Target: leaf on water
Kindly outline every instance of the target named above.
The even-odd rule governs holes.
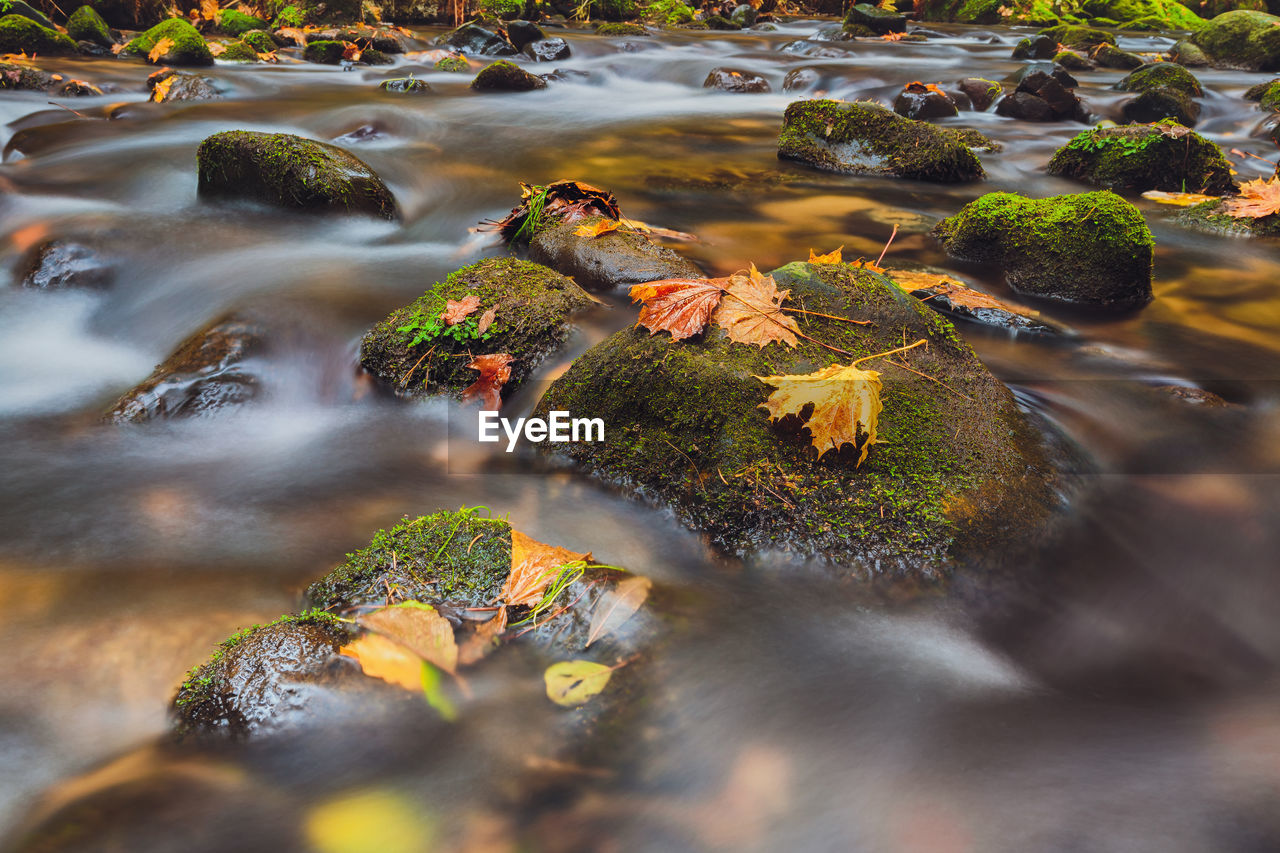
[[[574,231],[575,236],[590,238],[594,238],[606,233],[609,233],[617,230],[620,224],[618,220],[602,219],[593,223],[580,225]]]
[[[681,340],[703,332],[719,303],[729,279],[668,279],[634,285],[630,292],[631,300],[643,302],[638,324],[650,330],[651,335],[663,330],[671,332],[673,340]]]
[[[461,396],[463,403],[479,398],[482,410],[495,411],[499,409],[501,404],[501,390],[512,374],[510,365],[513,360],[511,355],[505,353],[477,355],[467,366],[480,372],[480,377],[463,391]]]
[[[795,347],[799,341],[794,333],[800,331],[794,319],[782,313],[781,304],[789,294],[789,290],[779,291],[772,277],[760,274],[753,264],[748,275],[736,274],[731,276],[724,296],[712,317],[712,322],[723,328],[731,341],[763,347],[776,341]]]
[[[379,634],[371,633],[360,637],[339,649],[342,655],[354,658],[360,665],[365,675],[414,691],[422,689],[424,663],[421,658],[398,643]]]
[[[458,660],[461,665],[470,665],[480,660],[495,648],[499,639],[505,631],[508,622],[507,607],[499,607],[495,616],[481,625],[469,636],[465,639],[459,649]]]
[[[950,277],[921,271],[892,270],[887,274],[905,290],[912,292],[927,291],[924,296],[917,297],[925,301],[931,298],[944,297],[953,305],[973,309],[996,309],[1017,314],[1027,314],[1026,310],[1013,307],[985,293],[970,288]]]
[[[810,432],[812,444],[821,456],[830,450],[837,450],[846,443],[858,446],[859,431],[865,436],[858,461],[859,466],[867,456],[871,445],[877,443],[877,423],[882,407],[880,396],[882,385],[879,372],[835,364],[809,374],[754,377],[777,388],[760,407],[768,410],[770,419],[776,421],[788,415],[801,417],[806,405],[813,404],[812,413],[805,422]]]
[[[469,294],[461,300],[447,300],[445,309],[439,317],[449,326],[456,325],[480,307],[480,298],[474,294]]]
[[[612,676],[613,670],[607,666],[587,660],[575,660],[555,663],[546,670],[544,675],[547,697],[563,707],[575,708],[582,705],[603,691]]]
[[[414,653],[417,657],[451,674],[456,672],[459,655],[451,623],[431,606],[413,600],[401,604],[382,608],[361,616],[358,621],[360,625],[392,640]]]
[[[535,604],[540,600],[547,587],[567,563],[591,560],[590,552],[584,554],[572,552],[562,547],[548,545],[512,529],[512,562],[511,571],[500,594],[501,600],[508,606],[527,606]]]
[[[618,629],[638,611],[649,595],[652,585],[650,578],[636,575],[628,577],[617,584],[609,593],[602,597],[596,608],[589,630],[588,637],[584,648],[588,647],[599,638]]]
[[[1169,192],[1153,190],[1142,193],[1142,197],[1159,203],[1178,206],[1193,206],[1204,202],[1217,200],[1217,196],[1208,195],[1197,193]]]
[[[825,254],[820,255],[810,248],[808,263],[820,265],[831,264],[838,264],[842,263],[842,251],[843,245],[834,250]]]
[[[1280,212],[1280,178],[1274,177],[1268,180],[1258,179],[1243,183],[1240,187],[1240,194],[1238,198],[1230,198],[1225,201],[1223,211],[1226,215],[1238,218],[1261,218]]]
[[[488,330],[495,320],[498,307],[500,303],[497,303],[480,316],[477,326],[477,335],[482,335]]]
[[[156,42],[151,50],[148,54],[148,60],[154,64],[159,62],[169,51],[173,47],[174,41],[170,38],[161,38]]]

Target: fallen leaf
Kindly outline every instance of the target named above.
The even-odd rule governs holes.
[[[218,42],[209,42],[207,46],[211,54],[216,57],[226,52],[226,45]]]
[[[499,409],[501,404],[501,390],[512,374],[510,366],[513,359],[511,355],[505,353],[477,355],[467,366],[480,372],[479,378],[462,392],[461,398],[464,403],[479,397],[482,410],[495,411]]]
[[[495,320],[497,309],[500,303],[498,303],[487,310],[480,318],[477,325],[477,335],[483,335],[489,329]]]
[[[474,294],[469,294],[461,300],[447,300],[445,309],[440,316],[448,326],[456,325],[480,307],[480,298]]]
[[[780,306],[790,291],[779,291],[772,277],[760,274],[753,264],[748,275],[738,274],[731,276],[724,296],[712,317],[712,322],[722,327],[731,341],[763,347],[774,342],[785,343],[793,347],[799,343],[794,333],[800,331],[794,319],[782,313]]]
[[[574,660],[555,663],[546,669],[544,676],[547,696],[555,703],[565,707],[575,708],[584,704],[605,689],[614,671],[608,666],[585,660]]]
[[[1261,218],[1280,212],[1280,177],[1267,180],[1259,179],[1243,183],[1240,187],[1240,197],[1226,199],[1223,209],[1224,214],[1237,218]]]
[[[808,263],[822,265],[842,263],[842,255],[843,245],[827,254],[817,255],[814,250],[810,248]]]
[[[458,651],[458,662],[463,665],[471,665],[486,656],[496,645],[499,639],[505,631],[508,621],[507,608],[504,606],[499,608],[496,614],[489,620],[481,625],[469,636],[463,642]]]
[[[939,94],[949,98],[944,90],[942,90],[938,84],[926,84],[920,81],[914,81],[904,85],[904,91],[916,94],[924,94],[930,92]]]
[[[1021,312],[993,297],[980,291],[972,289],[949,277],[931,273],[916,271],[892,270],[887,274],[907,292],[927,290],[930,296],[945,296],[952,304],[974,309],[993,308],[1017,313]]]
[[[882,39],[888,41],[898,41],[903,39],[907,34],[903,32],[890,32],[892,33],[887,33],[881,36]]]
[[[671,332],[673,340],[681,340],[702,332],[719,304],[728,282],[726,278],[713,279],[668,279],[634,285],[630,292],[631,299],[642,303],[638,324],[650,330],[651,335],[663,330]]]
[[[152,89],[150,96],[150,101],[157,103],[163,103],[168,96],[169,91],[174,82],[177,78],[175,74],[158,81]]]
[[[649,578],[637,575],[629,577],[619,582],[609,593],[602,597],[595,610],[584,648],[588,647],[599,638],[618,629],[636,613],[648,597],[653,583]]]
[[[160,38],[154,45],[148,54],[148,60],[154,64],[159,62],[168,52],[174,44],[173,39],[169,38]]]
[[[379,634],[367,634],[340,648],[340,654],[356,659],[365,675],[383,680],[389,683],[415,691],[422,689],[424,661],[396,642]]]
[[[1159,203],[1178,206],[1193,206],[1204,202],[1217,200],[1217,196],[1207,195],[1198,193],[1176,192],[1169,192],[1154,190],[1142,193],[1142,197]]]
[[[500,593],[500,598],[507,606],[529,606],[537,603],[542,597],[548,585],[555,579],[566,564],[591,560],[591,553],[576,553],[561,547],[548,545],[512,529],[512,560],[511,571]]]
[[[812,444],[821,456],[830,450],[837,450],[846,443],[857,446],[859,430],[865,436],[858,461],[859,466],[867,456],[871,445],[877,443],[876,427],[881,409],[880,393],[882,385],[878,371],[865,371],[853,366],[835,364],[809,374],[754,377],[777,388],[760,407],[768,410],[770,419],[776,421],[788,415],[803,416],[802,412],[809,403],[813,405],[812,413],[805,422],[810,432]]]
[[[619,221],[608,219],[602,219],[593,223],[580,225],[574,231],[575,236],[590,238],[594,238],[606,233],[616,231],[619,227]]]
[[[209,21],[216,21],[221,11],[221,8],[218,0],[201,0],[199,11],[200,17]]]
[[[873,262],[860,259],[849,264],[851,267],[857,269],[864,269],[870,272],[879,273],[884,273],[885,269],[874,262]]]
[[[633,230],[666,238],[694,242],[698,241],[697,236],[689,233],[648,224],[642,221],[620,217],[618,221],[623,226]]]
[[[431,606],[413,600],[401,604],[382,608],[359,617],[360,625],[398,643],[425,661],[452,675],[457,671],[458,651],[451,623]]]
[[[350,42],[346,42],[344,48],[342,60],[353,62],[359,61],[362,54],[361,48],[357,45]]]

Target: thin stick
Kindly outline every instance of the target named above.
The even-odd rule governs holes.
[[[754,311],[761,316],[782,327],[787,329],[779,320],[738,296],[726,290],[724,295],[735,299]],[[786,330],[802,338],[835,352],[846,355],[854,355],[854,353],[829,345],[806,334],[797,330],[793,332],[790,328]],[[781,306],[777,306],[779,311],[783,310]]]
[[[416,369],[421,363],[425,359],[437,348],[433,346],[418,360],[402,378],[400,384],[403,388],[407,383],[409,378]]]
[[[876,262],[876,266],[879,266],[886,254],[898,231],[899,226],[895,223],[890,237],[882,251]]]
[[[48,104],[68,111],[81,118],[88,119],[89,117],[73,109],[49,100]]]
[[[780,306],[780,310],[789,311],[801,314],[816,316],[848,323],[860,325],[869,325],[873,321],[865,320],[853,320],[833,315],[817,312],[808,311],[803,309],[784,307]]]
[[[861,362],[877,358],[881,358],[901,352],[904,352],[927,343],[927,339],[921,339],[912,344],[880,353],[867,356],[857,359],[851,363],[850,367],[854,367]]]

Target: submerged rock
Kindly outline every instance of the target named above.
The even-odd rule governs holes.
[[[78,9],[68,18],[66,28],[68,37],[78,42],[86,41],[108,49],[115,45],[115,41],[106,22],[92,7],[85,5]]]
[[[957,81],[957,89],[969,98],[975,110],[984,111],[1003,94],[1003,87],[997,82],[983,78],[967,77]]]
[[[28,17],[18,14],[10,14],[0,17],[0,53],[24,53],[29,56],[44,55],[42,56],[73,54],[77,52],[76,44],[73,40],[51,28],[43,26]]]
[[[1033,199],[1010,193],[988,193],[937,225],[934,230],[948,254],[964,260],[999,264],[1004,268],[1007,282],[1014,291],[1043,298],[1107,308],[1134,308],[1150,301],[1154,242],[1140,211],[1119,196],[1107,191]]]
[[[1016,44],[1012,54],[1012,59],[1025,59],[1046,60],[1051,59],[1055,56],[1059,49],[1057,41],[1045,35],[1036,35],[1022,39]]]
[[[649,31],[642,25],[633,23],[604,23],[595,29],[595,34],[608,37],[646,36],[650,35]]]
[[[498,91],[523,92],[547,88],[546,81],[505,60],[499,60],[483,68],[472,81],[471,88],[478,91]]]
[[[447,56],[440,59],[433,65],[433,69],[439,71],[449,73],[469,73],[471,68],[470,64],[465,56]]]
[[[1200,231],[1225,235],[1267,237],[1280,237],[1280,214],[1273,214],[1262,217],[1233,217],[1226,213],[1227,200],[1220,199],[1185,208],[1174,218],[1179,224]]]
[[[1145,64],[1145,60],[1136,54],[1124,51],[1110,44],[1101,44],[1094,49],[1091,54],[1093,60],[1101,67],[1125,70],[1130,70],[1138,68]]]
[[[631,231],[617,230],[594,237],[579,237],[575,232],[580,225],[598,222],[600,217],[589,217],[580,221],[548,223],[538,229],[529,245],[529,257],[571,277],[583,287],[596,290],[607,290],[665,278],[700,278],[704,274],[692,262],[670,249],[656,244],[645,235]]]
[[[902,117],[883,107],[869,102],[844,102],[828,100],[804,100],[787,106],[779,142],[778,158],[799,161],[823,170],[859,174],[886,175],[945,183],[980,180],[986,175],[976,156],[958,132]]]
[[[1081,133],[1057,151],[1048,165],[1049,174],[1073,179],[1110,189],[1140,193],[1150,190],[1195,192],[1220,195],[1234,191],[1229,164],[1216,144],[1170,119],[1153,125],[1132,125],[1092,129]]]
[[[274,134],[246,131],[227,131],[205,138],[197,151],[200,196],[254,199],[281,207],[314,212],[364,214],[390,219],[399,218],[394,197],[378,175],[366,164],[351,154],[335,146],[288,134]]]
[[[1039,316],[1038,312],[1014,305],[963,285],[941,272],[935,274],[894,270],[887,270],[887,274],[901,287],[927,307],[950,318],[1012,333],[1039,336],[1060,336],[1066,334],[1065,329]]]
[[[1224,67],[1266,71],[1280,69],[1280,17],[1257,11],[1236,10],[1219,15],[1191,37],[1191,42],[1203,50],[1213,64]]]
[[[412,77],[398,78],[383,81],[378,88],[383,91],[391,93],[404,94],[423,95],[432,93],[430,87],[425,81]]]
[[[504,353],[513,357],[510,377],[501,390],[505,397],[517,390],[539,364],[563,345],[570,335],[572,317],[590,307],[594,301],[569,278],[536,263],[509,258],[486,260],[457,270],[413,302],[391,313],[366,334],[360,346],[360,365],[398,392],[412,396],[460,393],[478,379],[479,372],[467,366],[474,355]],[[448,325],[440,318],[450,300],[459,302],[470,296],[478,298],[477,308],[458,324]],[[491,325],[482,332],[478,326],[487,311],[497,308]]]
[[[783,83],[783,90],[788,92],[795,91],[810,91],[816,88],[822,80],[822,75],[817,69],[809,67],[794,68],[786,74]]]
[[[39,244],[30,254],[25,264],[21,283],[23,287],[39,289],[99,289],[107,287],[113,283],[115,271],[111,262],[95,248],[75,240],[53,239]]]
[[[1021,120],[1039,122],[1072,120],[1082,122],[1087,121],[1089,116],[1088,110],[1063,79],[1070,80],[1073,86],[1075,81],[1063,72],[1061,76],[1040,70],[1033,70],[1022,77],[1013,93],[999,101],[996,106],[996,114]]]
[[[772,90],[766,78],[752,72],[724,67],[716,67],[709,73],[703,84],[703,88],[717,89],[728,92],[739,93],[766,93]]]
[[[1121,91],[1140,93],[1138,97],[1122,104],[1122,112],[1126,121],[1142,123],[1154,122],[1169,118],[1189,127],[1194,125],[1200,113],[1200,106],[1192,98],[1203,96],[1203,91],[1198,81],[1191,73],[1175,63],[1159,62],[1138,68],[1121,80],[1115,87]]]
[[[136,36],[126,44],[122,54],[143,56],[155,64],[185,66],[208,66],[214,63],[213,57],[203,37],[189,22],[181,18],[173,18],[157,25]],[[170,44],[166,53],[154,59],[149,56],[154,47],[164,39]]]
[[[556,449],[597,477],[671,507],[685,524],[705,532],[715,546],[738,555],[773,549],[836,565],[877,586],[910,592],[944,578],[947,557],[994,555],[1012,540],[1036,528],[1052,501],[1047,488],[1049,472],[1038,444],[1006,388],[989,373],[949,323],[904,294],[889,278],[849,266],[793,263],[771,273],[781,289],[790,291],[786,305],[872,324],[860,327],[812,314],[797,318],[805,335],[860,356],[885,352],[922,338],[930,343],[902,355],[914,373],[877,360],[864,366],[884,373],[878,440],[861,466],[851,444],[820,457],[793,416],[773,424],[761,406],[772,391],[758,376],[807,373],[851,359],[802,338],[795,348],[732,343],[716,325],[698,337],[679,341],[638,327],[621,331],[580,357],[548,390],[535,411],[567,410],[584,417],[602,417],[608,426],[604,443],[556,445]]]

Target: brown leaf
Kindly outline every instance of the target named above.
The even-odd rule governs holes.
[[[479,397],[482,410],[497,411],[501,404],[501,390],[511,375],[510,363],[514,360],[511,355],[505,353],[477,355],[467,366],[480,372],[480,377],[462,393],[463,403]]]
[[[440,316],[448,326],[456,325],[480,307],[480,298],[474,294],[469,294],[461,300],[447,300],[445,309]]]
[[[1171,192],[1152,190],[1141,193],[1142,197],[1159,203],[1177,206],[1193,206],[1208,201],[1215,201],[1219,197],[1200,193],[1178,192]]]
[[[944,296],[954,305],[975,309],[991,308],[1018,314],[1027,313],[1021,309],[1017,309],[985,293],[972,289],[949,277],[920,271],[891,270],[888,274],[906,291],[929,291],[922,299],[933,297]]]
[[[496,313],[500,303],[497,303],[480,316],[477,326],[477,334],[482,335],[487,331],[496,319]]]
[[[555,578],[566,564],[591,559],[591,553],[580,554],[572,552],[567,549],[539,542],[518,531],[512,529],[512,568],[500,595],[507,606],[527,606],[535,604],[540,600],[546,588]]]
[[[451,674],[456,672],[458,653],[452,626],[438,611],[428,605],[412,601],[374,611],[358,618],[360,625],[394,641],[424,660]]]
[[[1280,212],[1280,178],[1274,177],[1268,180],[1258,179],[1241,184],[1239,197],[1227,199],[1222,210],[1226,215],[1238,218],[1261,218]]]
[[[218,0],[201,0],[199,7],[199,14],[201,18],[210,21],[217,21],[221,10]]]
[[[882,385],[877,371],[864,371],[854,366],[835,364],[809,374],[799,375],[757,376],[761,381],[777,388],[760,407],[768,410],[770,419],[776,421],[788,415],[801,416],[807,405],[813,404],[812,413],[805,422],[810,432],[812,442],[820,456],[847,443],[858,447],[859,430],[865,436],[857,465],[866,459],[871,445],[877,443],[876,427],[881,409],[880,393]]]
[[[842,263],[842,255],[843,245],[832,252],[820,255],[816,254],[814,250],[810,248],[809,259],[807,263],[821,265],[832,264],[838,264]]]
[[[294,41],[296,46],[305,47],[306,43],[306,31],[300,28],[282,27],[274,32],[285,38],[289,38]]]
[[[617,220],[601,219],[593,223],[580,225],[574,231],[575,236],[590,238],[594,238],[606,233],[609,233],[617,230],[620,224]]]
[[[724,296],[712,317],[712,322],[722,327],[731,340],[738,343],[753,344],[762,347],[774,342],[782,342],[794,347],[798,342],[795,334],[799,329],[794,319],[782,313],[780,306],[790,291],[779,291],[772,277],[761,275],[753,264],[748,275],[736,274],[731,276]]]
[[[728,282],[727,278],[712,279],[668,279],[634,285],[630,291],[631,300],[643,302],[638,322],[653,334],[663,330],[671,332],[673,340],[681,340],[702,332],[719,304]]]
[[[884,273],[885,269],[874,262],[872,262],[860,259],[851,263],[850,266],[856,269],[864,269],[870,272],[879,273]]]
[[[339,652],[358,661],[364,674],[413,691],[422,690],[423,660],[399,644],[379,634],[367,634],[342,647]]]
[[[618,629],[642,606],[649,594],[652,584],[649,578],[636,575],[622,580],[607,594],[601,598],[594,613],[584,648],[588,647],[599,638]]]
[[[483,658],[495,647],[499,639],[505,631],[508,621],[507,608],[504,606],[499,608],[496,614],[489,620],[481,625],[469,636],[465,639],[459,649],[458,662],[462,665],[471,665]]]
[[[161,38],[156,42],[151,50],[148,54],[148,60],[152,63],[158,63],[169,51],[173,47],[174,41],[170,38]]]
[[[207,46],[211,54],[216,57],[224,53],[227,49],[226,45],[218,42],[209,42]]]
[[[343,56],[343,60],[354,62],[359,61],[362,51],[359,46],[351,42],[347,42],[344,47]]]
[[[162,103],[167,99],[169,91],[174,82],[177,78],[175,74],[158,81],[151,90],[150,101],[157,103]]]

